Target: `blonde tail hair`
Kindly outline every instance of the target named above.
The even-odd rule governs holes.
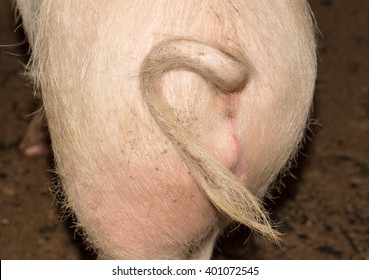
[[[233,56],[212,45],[199,41],[188,39],[176,38],[162,41],[153,47],[143,61],[140,73],[140,84],[142,96],[151,114],[158,125],[179,152],[197,183],[215,207],[221,212],[233,220],[237,221],[277,243],[280,239],[280,233],[272,228],[267,214],[260,200],[251,193],[249,189],[240,182],[233,173],[196,141],[175,116],[162,94],[161,79],[164,73],[174,69],[183,68],[197,73],[223,94],[232,94],[244,87],[250,70],[245,59]]]

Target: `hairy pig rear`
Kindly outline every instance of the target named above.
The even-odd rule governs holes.
[[[114,1],[46,1],[17,0],[18,5],[32,50],[32,59],[29,70],[41,92],[51,137],[58,175],[66,196],[66,206],[74,212],[88,243],[104,258],[209,258],[216,239],[230,220],[242,223],[278,243],[279,235],[271,226],[261,201],[273,181],[280,171],[288,167],[289,160],[296,152],[303,136],[312,101],[316,68],[314,29],[307,1],[297,0],[269,1],[265,0],[199,1]]]

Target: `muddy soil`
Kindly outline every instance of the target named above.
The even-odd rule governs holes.
[[[319,69],[314,107],[314,118],[320,123],[311,127],[310,138],[298,160],[298,167],[291,170],[296,178],[290,176],[283,179],[285,186],[281,193],[275,193],[276,198],[268,203],[274,221],[280,224],[280,229],[284,234],[284,250],[254,235],[249,238],[248,230],[241,227],[222,238],[214,255],[214,259],[369,259],[369,50],[369,1],[363,0],[350,1],[340,0],[310,0],[311,5],[320,29],[319,42]],[[27,62],[27,45],[15,47],[0,47],[0,62],[0,259],[94,259],[94,254],[85,250],[80,237],[75,234],[70,220],[64,220],[49,190],[55,177],[52,172],[53,162],[51,157],[25,157],[18,147],[30,121],[30,115],[41,106],[32,96],[32,87],[22,73],[22,64]],[[0,45],[14,44],[24,40],[24,35],[14,20],[14,13],[8,0],[0,0]]]

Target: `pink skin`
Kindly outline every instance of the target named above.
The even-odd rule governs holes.
[[[17,0],[33,53],[32,74],[41,90],[59,176],[68,199],[67,204],[76,215],[92,246],[105,258],[209,258],[216,238],[225,226],[224,218],[199,186],[178,147],[159,126],[142,95],[140,84],[140,70],[147,54],[159,43],[172,38],[181,38],[202,42],[242,60],[248,77],[230,94],[193,69],[173,67],[164,73],[160,82],[160,94],[182,126],[219,164],[229,169],[240,185],[261,200],[276,176],[296,151],[303,136],[312,100],[316,70],[315,45],[312,23],[306,2],[302,0],[283,0],[279,1],[259,0],[149,1],[88,0],[40,1]],[[232,79],[238,75],[224,70],[221,60],[208,59],[211,51],[193,53],[190,59],[211,64],[219,76],[236,84]],[[168,55],[177,51],[173,48]],[[183,42],[182,48],[189,47]]]
[[[47,129],[44,115],[44,111],[40,109],[40,110],[35,113],[32,117],[31,121],[21,142],[19,147],[25,155],[30,157],[37,156],[47,156],[51,153],[50,148],[48,145],[48,140],[46,132]]]
[[[232,172],[234,173],[236,170],[238,160],[239,150],[239,142],[237,138],[234,121],[233,120],[235,116],[237,107],[236,108],[237,100],[237,96],[232,95],[228,97],[228,101],[229,105],[227,106],[228,108],[227,114],[228,122],[225,126],[224,130],[225,134],[229,136],[229,140],[226,142],[230,143],[227,145],[228,149],[227,158],[223,159],[222,161],[226,163],[226,167]]]

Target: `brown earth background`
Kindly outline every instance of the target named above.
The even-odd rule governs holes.
[[[250,235],[247,229],[241,227],[222,238],[214,255],[214,259],[369,259],[369,58],[369,0],[309,0],[321,33],[319,37],[319,67],[314,106],[314,117],[320,124],[312,127],[310,138],[298,160],[298,168],[291,169],[296,178],[288,177],[283,180],[286,187],[274,202],[269,202],[273,220],[281,224],[280,229],[284,234],[284,250],[254,235],[244,244]],[[81,240],[73,231],[71,220],[61,221],[60,213],[49,190],[54,175],[46,170],[52,169],[52,159],[47,157],[25,157],[18,147],[30,120],[29,114],[33,113],[40,105],[32,96],[32,88],[22,74],[22,64],[27,62],[27,45],[17,47],[0,47],[0,259],[94,259],[95,255],[85,250]],[[14,12],[11,8],[10,1],[0,0],[0,46],[21,42],[25,37],[14,19]]]

